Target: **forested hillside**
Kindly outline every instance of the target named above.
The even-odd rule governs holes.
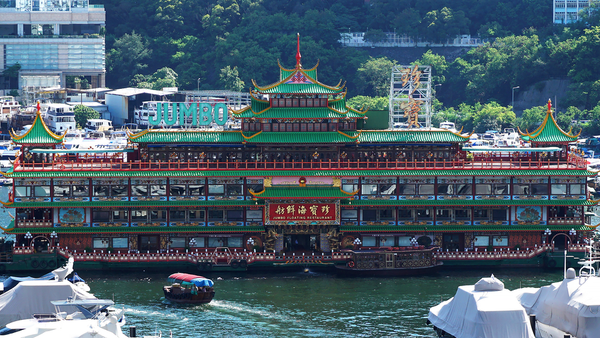
[[[373,36],[389,30],[437,42],[463,33],[496,39],[450,62],[432,50],[415,61],[433,65],[437,85],[438,110],[457,115],[454,120],[468,122],[487,107],[498,106],[511,113],[511,88],[517,85],[524,88],[550,78],[570,78],[572,83],[566,102],[560,103],[566,117],[569,105],[567,124],[573,119],[600,120],[600,21],[596,12],[573,26],[552,25],[552,2],[548,0],[309,0],[302,1],[260,0],[150,0],[142,1],[106,0],[97,2],[104,4],[107,14],[107,84],[111,87],[136,86],[150,87],[177,86],[184,89],[212,89],[220,88],[247,90],[253,78],[259,85],[271,83],[278,79],[277,60],[289,68],[295,64],[296,33],[300,33],[303,65],[310,68],[320,59],[319,80],[333,85],[342,79],[348,82],[350,96],[359,95],[372,97],[388,95],[389,67],[396,61],[385,58],[370,58],[364,49],[341,47],[338,41],[341,32],[366,31]],[[521,119],[507,118],[498,119],[529,128],[528,121],[534,112],[527,112]],[[384,100],[355,99],[382,104]]]

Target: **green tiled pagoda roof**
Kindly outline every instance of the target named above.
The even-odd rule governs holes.
[[[547,113],[541,125],[534,131],[530,133],[521,133],[522,140],[543,143],[566,143],[576,141],[581,132],[577,135],[572,135],[571,132],[565,133],[558,125],[552,114],[550,101],[549,100]]]
[[[570,176],[596,176],[596,173],[585,170],[504,170],[492,169],[470,170],[441,170],[435,169],[407,170],[369,170],[365,169],[359,170],[354,169],[340,170],[291,170],[241,170],[237,171],[229,170],[203,170],[157,171],[144,170],[136,171],[21,171],[4,174],[8,178],[50,178],[54,177],[77,178],[83,177],[87,178],[106,177],[240,177],[267,176],[284,177],[293,176],[328,177],[332,176],[347,177],[354,177],[358,176],[371,177],[400,176]]]
[[[352,198],[356,193],[347,193],[341,190],[340,187],[321,187],[311,186],[307,187],[291,186],[281,186],[279,187],[267,187],[261,192],[251,192],[252,195],[259,199],[343,199]]]
[[[334,110],[327,107],[314,107],[274,108],[270,108],[262,111],[258,111],[254,107],[252,108],[246,109],[239,113],[234,115],[236,118],[286,118],[309,119],[336,119],[348,117],[349,118],[362,118],[366,114],[361,114],[347,108],[343,110]]]
[[[239,131],[227,131],[179,130],[168,130],[158,129],[154,130],[148,129],[137,134],[129,135],[130,141],[137,143],[242,143],[244,139]]]
[[[343,88],[329,88],[317,83],[307,84],[300,84],[282,83],[274,87],[271,87],[267,89],[262,89],[256,85],[256,90],[262,93],[269,94],[291,94],[289,93],[298,94],[337,94],[343,91]]]
[[[50,233],[54,231],[59,234],[78,233],[171,233],[194,232],[210,233],[233,232],[264,232],[264,226],[194,226],[184,227],[182,226],[168,227],[155,226],[157,227],[68,227],[24,228],[16,228],[7,232],[14,234],[24,234],[28,232],[37,234],[42,233]]]
[[[242,200],[181,200],[177,201],[74,201],[52,202],[16,202],[6,206],[7,207],[16,207],[20,208],[33,207],[57,208],[66,207],[144,207],[192,207],[196,206],[200,207],[223,206],[249,206],[262,205],[262,201]]]
[[[568,231],[573,228],[578,231],[591,231],[592,229],[584,225],[536,225],[533,224],[529,225],[444,225],[402,225],[396,226],[392,225],[380,226],[340,226],[340,232],[392,232],[396,233],[401,232],[472,232],[495,231],[500,231],[504,232],[511,231],[538,231],[542,232],[548,228],[552,231]]]
[[[362,206],[464,206],[516,206],[521,205],[544,206],[589,206],[596,205],[597,202],[586,200],[569,200],[565,199],[547,200],[526,199],[516,200],[495,200],[491,199],[473,200],[417,200],[410,200],[358,200],[344,201],[343,205]]]
[[[13,142],[17,144],[57,144],[62,143],[63,139],[66,134],[66,131],[62,136],[58,136],[48,129],[43,120],[40,113],[38,111],[30,129],[24,134],[19,136],[9,131]]]
[[[278,62],[278,63],[280,70],[280,81],[281,81],[289,77],[289,76],[294,74],[297,70],[295,69],[286,69]],[[316,80],[317,78],[317,69],[319,62],[317,62],[317,63],[313,68],[307,69],[303,69],[303,72],[312,78]]]

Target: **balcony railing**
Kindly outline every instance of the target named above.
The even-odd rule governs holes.
[[[341,160],[337,161],[327,160],[295,161],[225,161],[199,160],[191,162],[173,161],[141,161],[125,162],[121,159],[85,159],[35,163],[31,162],[25,163],[19,162],[15,163],[15,171],[70,171],[145,170],[269,170],[278,169],[301,170],[334,170],[357,169],[385,170],[404,169],[430,169],[434,170],[447,169],[460,169],[464,170],[479,169],[583,169],[587,167],[586,160],[578,156],[573,155],[565,159],[540,159],[503,157],[499,156],[479,157],[472,160],[463,159],[449,160],[437,159],[408,161],[410,160],[367,160],[361,161]]]
[[[548,222],[549,225],[578,225],[582,224],[582,218],[580,217],[549,217]]]

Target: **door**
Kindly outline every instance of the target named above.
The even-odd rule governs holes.
[[[443,237],[443,247],[442,245],[443,250],[448,251],[455,251],[457,250],[462,251],[463,249],[463,243],[461,243],[462,236],[458,234],[444,234]]]
[[[159,250],[160,249],[159,242],[159,236],[153,235],[155,236],[139,236],[139,251],[143,253],[146,252],[155,252]]]

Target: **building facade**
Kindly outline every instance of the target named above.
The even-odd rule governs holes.
[[[595,0],[553,0],[553,23],[558,24],[567,24],[575,22],[579,20],[582,11],[588,11],[592,2]]]
[[[66,76],[85,76],[89,78],[90,85],[95,88],[105,86],[105,41],[104,37],[105,13],[103,5],[90,5],[88,0],[77,0],[73,1],[61,0],[51,1],[11,0],[2,2],[0,6],[0,50],[3,56],[0,60],[0,69],[6,69],[18,63],[21,67],[19,73],[18,88],[5,88],[9,89],[20,89],[26,91],[34,91],[40,88],[57,87],[66,87]]]

